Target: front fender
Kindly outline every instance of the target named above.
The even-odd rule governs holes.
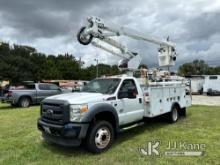
[[[113,106],[109,104],[105,103],[99,103],[101,104],[97,104],[93,106],[90,108],[88,113],[83,117],[81,121],[84,122],[91,122],[93,118],[94,118],[96,114],[103,112],[108,112],[112,113],[115,119],[116,128],[117,126],[118,128],[119,121],[117,112]]]

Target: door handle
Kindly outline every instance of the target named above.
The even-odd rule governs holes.
[[[121,109],[120,108],[119,113],[121,113],[125,110],[123,109]]]
[[[142,103],[142,98],[139,98],[139,103]]]

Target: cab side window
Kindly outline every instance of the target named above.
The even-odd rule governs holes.
[[[39,86],[38,86],[40,90],[50,90],[48,84],[39,84]]]
[[[59,88],[57,85],[53,84],[48,84],[49,88],[49,90],[58,90]]]
[[[124,80],[119,90],[118,97],[119,98],[128,98],[128,93],[129,89],[133,89],[134,93],[132,94],[137,95],[138,93],[134,80],[130,79],[131,80]]]

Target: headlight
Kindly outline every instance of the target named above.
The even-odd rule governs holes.
[[[70,121],[74,122],[79,121],[80,121],[83,116],[87,111],[88,113],[88,106],[86,105],[70,105]]]

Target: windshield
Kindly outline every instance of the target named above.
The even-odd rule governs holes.
[[[81,89],[83,90],[81,91],[86,92],[92,92],[106,94],[113,94],[117,88],[120,82],[120,79],[114,78],[115,79],[111,78],[112,79],[96,79],[91,81]]]

